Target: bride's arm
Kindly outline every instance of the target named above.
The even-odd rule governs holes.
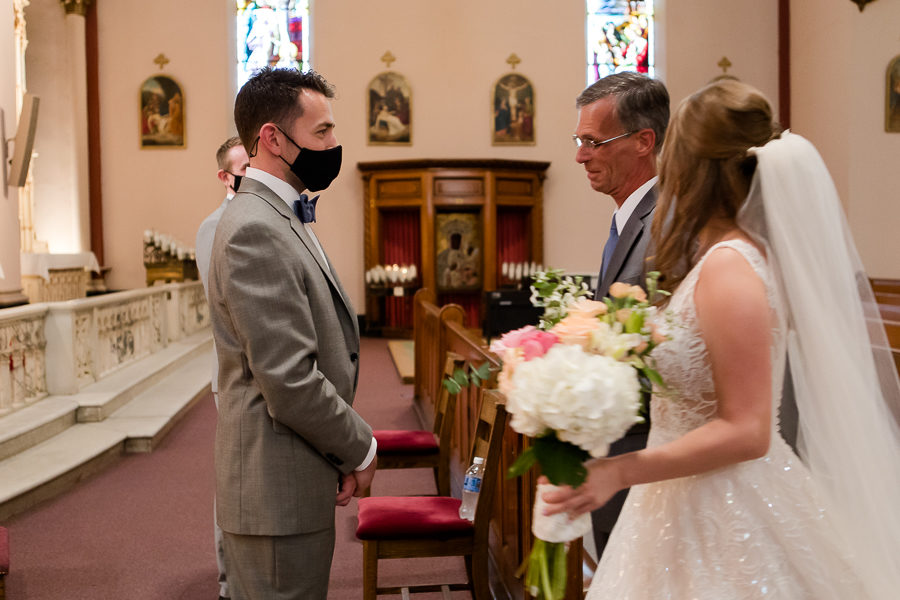
[[[610,458],[598,459],[588,464],[588,480],[575,491],[568,488],[544,494],[544,499],[551,505],[548,514],[565,511],[573,516],[600,507],[619,490],[638,484],[692,475],[763,456],[769,448],[771,425],[771,372],[770,349],[772,324],[764,285],[747,261],[736,251],[723,248],[711,253],[705,261],[694,294],[698,323],[708,351],[717,399],[717,414],[711,421],[667,444]]]

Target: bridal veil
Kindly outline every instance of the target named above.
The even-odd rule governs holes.
[[[900,584],[900,385],[878,308],[843,213],[833,181],[815,147],[801,136],[786,132],[781,137],[748,152],[757,156],[757,167],[747,200],[738,217],[739,225],[766,246],[788,317],[788,354],[799,415],[798,450],[839,526],[839,534],[867,590],[859,596],[881,599],[896,598]]]

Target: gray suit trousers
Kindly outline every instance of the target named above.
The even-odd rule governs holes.
[[[324,530],[296,535],[272,536],[241,535],[224,532],[225,555],[230,596],[232,600],[327,600],[329,577],[335,541],[335,530],[333,526]]]

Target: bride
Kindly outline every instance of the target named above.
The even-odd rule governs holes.
[[[660,218],[654,225],[655,261],[673,295],[662,312],[672,315],[663,326],[670,338],[653,353],[667,388],[654,390],[647,449],[588,463],[589,479],[580,488],[544,493],[548,514],[566,512],[572,517],[600,506],[618,490],[632,488],[595,575],[588,598],[737,600],[758,598],[844,600],[896,598],[900,587],[900,391],[880,318],[825,165],[809,141],[790,133],[779,134],[766,99],[754,87],[725,79],[704,88],[683,102],[674,116],[662,151]],[[777,418],[786,355],[790,363],[800,417],[799,459],[779,436]]]

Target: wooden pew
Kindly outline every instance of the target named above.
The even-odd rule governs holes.
[[[486,348],[479,333],[464,328],[462,310],[454,304],[439,308],[434,304],[435,294],[423,288],[415,295],[414,328],[416,363],[415,399],[426,418],[432,417],[441,380],[433,374],[440,373],[445,356],[451,351],[463,358],[467,367],[489,363],[493,370],[491,379],[481,387],[472,386],[461,391],[458,397],[451,454],[451,485],[454,495],[460,495],[463,475],[468,465],[468,455],[484,388],[495,388],[500,362],[498,358]],[[492,582],[496,597],[508,597],[518,600],[528,598],[522,584],[522,579],[515,574],[532,547],[531,521],[537,475],[532,472],[516,479],[506,479],[505,474],[518,455],[528,447],[529,439],[507,428],[504,438],[498,485],[495,496],[489,543],[493,571]],[[566,600],[580,600],[583,596],[582,547],[579,539],[571,544],[568,565],[569,578]],[[420,370],[420,365],[429,365],[429,370]]]

